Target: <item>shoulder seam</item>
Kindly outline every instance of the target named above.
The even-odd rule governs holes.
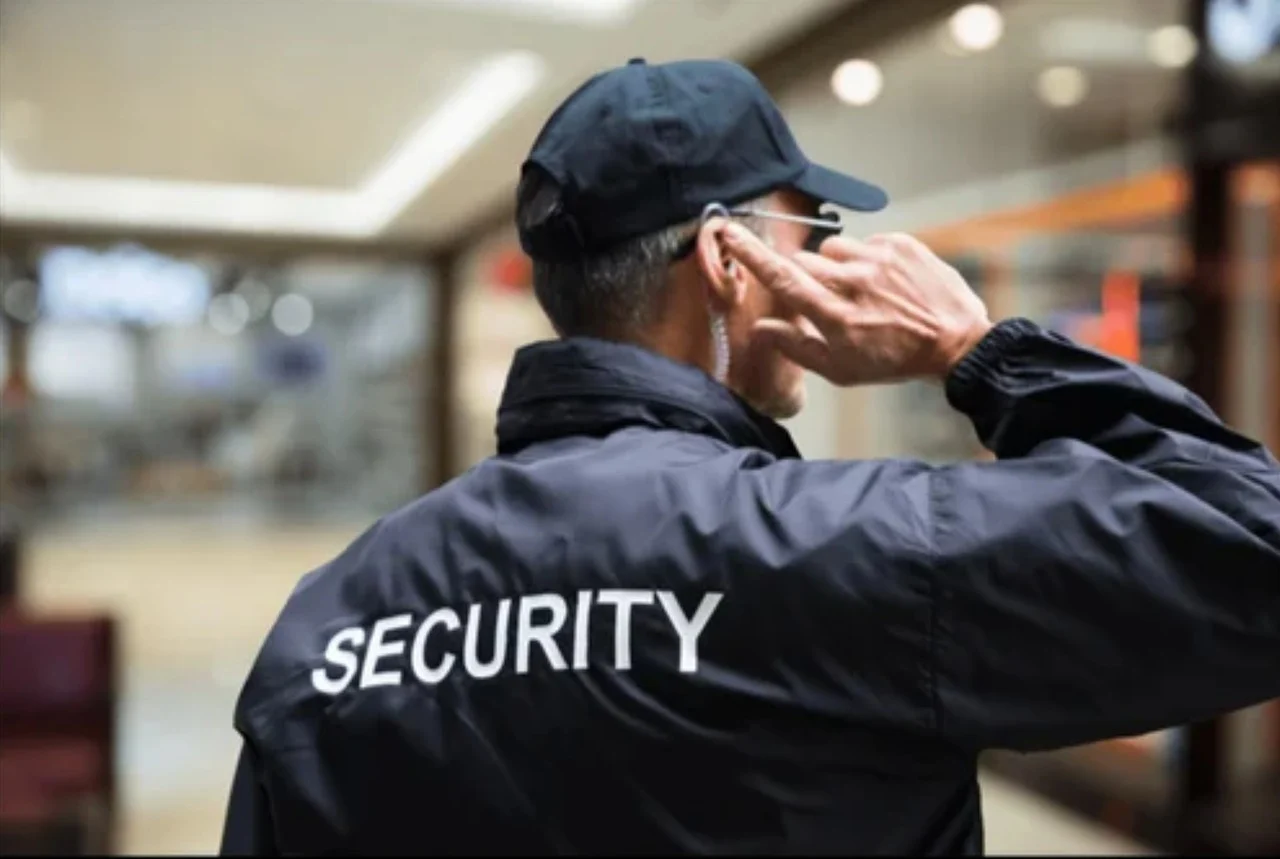
[[[938,645],[940,602],[938,590],[938,578],[943,555],[938,546],[942,514],[939,496],[942,481],[947,477],[946,469],[936,469],[929,473],[928,506],[928,526],[926,581],[930,601],[928,638],[929,654],[929,679],[935,729],[939,737],[945,737],[945,730],[938,679],[939,650]]]

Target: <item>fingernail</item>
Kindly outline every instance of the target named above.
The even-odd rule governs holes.
[[[726,224],[724,229],[726,238],[732,242],[738,242],[743,241],[747,234],[746,228],[738,224],[730,222]]]

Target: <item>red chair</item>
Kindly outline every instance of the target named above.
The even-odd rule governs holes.
[[[116,634],[114,621],[108,617],[68,618],[34,618],[11,610],[0,613],[0,829],[5,839],[27,844],[39,831],[56,838],[64,853],[69,828],[78,832],[79,852],[109,853],[116,808],[115,739],[116,687]]]

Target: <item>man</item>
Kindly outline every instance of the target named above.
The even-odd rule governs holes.
[[[1081,348],[1022,319],[993,325],[957,272],[912,238],[841,239],[818,203],[872,211],[887,202],[878,188],[808,163],[758,81],[730,62],[632,63],[591,79],[550,118],[524,167],[516,211],[522,244],[535,260],[535,292],[562,338],[518,352],[498,414],[498,456],[379,523],[298,587],[264,645],[235,712],[245,742],[222,845],[225,852],[608,853],[981,853],[983,843],[975,758],[984,748],[1043,749],[1150,731],[1242,707],[1280,694],[1280,466],[1261,446],[1230,431],[1187,391],[1150,372]],[[914,461],[804,462],[778,423],[802,404],[802,367],[845,385],[935,377],[999,460],[937,467]]]

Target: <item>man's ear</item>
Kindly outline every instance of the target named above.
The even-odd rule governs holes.
[[[711,218],[700,226],[695,250],[697,263],[709,290],[709,298],[717,310],[724,312],[738,305],[745,298],[746,286],[743,268],[729,256],[723,241],[723,231],[728,222],[723,218]]]

